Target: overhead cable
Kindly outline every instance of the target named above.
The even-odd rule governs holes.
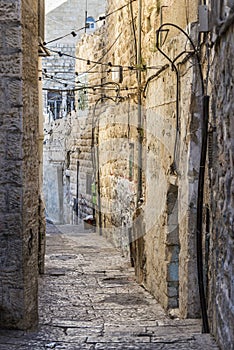
[[[78,32],[79,32],[87,28],[86,25],[76,30],[74,30],[64,35],[51,40],[47,42],[43,42],[44,47],[50,43],[52,43],[61,40],[66,37],[67,37],[71,35],[74,37],[76,37]],[[103,16],[101,16],[93,23],[97,23],[104,20],[113,14],[119,11],[128,6],[132,3],[136,1],[137,0],[131,0],[131,1],[124,5],[109,13]]]

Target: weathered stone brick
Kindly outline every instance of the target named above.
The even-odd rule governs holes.
[[[3,164],[2,162],[2,166],[4,166],[4,172],[5,173],[1,172],[0,177],[0,182],[2,185],[7,184],[12,184],[18,186],[22,186],[22,169],[21,171],[22,164],[20,161],[16,162],[12,161],[7,161]]]
[[[21,70],[21,54],[17,53],[18,54],[13,54],[9,56],[7,55],[0,55],[0,75],[3,76],[20,76]]]
[[[23,123],[22,122],[22,111],[19,109],[21,108],[17,109],[11,108],[13,109],[10,109],[6,112],[2,114],[0,129],[3,130],[11,132],[13,131],[16,132],[21,132]]]
[[[18,0],[14,1],[2,0],[0,0],[0,15],[1,21],[8,22],[19,21],[21,16],[20,17],[20,12],[19,7],[20,5]]]
[[[7,198],[6,199],[6,208],[9,213],[16,213],[21,211],[22,209],[22,190],[18,188],[10,188],[6,194]]]
[[[5,239],[11,236],[16,238],[19,239],[19,237],[22,237],[22,233],[23,227],[22,218],[20,214],[16,212],[11,213],[7,213],[6,210],[7,210],[7,206],[6,205],[4,214],[1,214],[1,235],[5,236]],[[6,194],[7,196],[7,192],[5,195],[5,199],[7,202]]]
[[[10,130],[7,134],[6,154],[6,159],[9,160],[22,160],[22,155],[23,157],[22,150],[22,144],[23,136],[21,132],[18,132],[17,129],[14,133],[13,130],[11,133]]]
[[[5,28],[5,32],[4,49],[6,50],[10,49],[19,50],[19,49],[21,46],[21,28],[18,24],[18,26],[10,26],[9,24],[9,26]]]
[[[6,208],[6,193],[5,189],[2,189],[0,192],[0,213],[1,213],[0,215],[4,215],[2,214],[5,213],[7,209]],[[3,222],[1,223],[0,224],[0,232],[2,231],[4,226]]]
[[[23,105],[22,100],[22,80],[20,79],[9,79],[7,83],[7,96],[9,99],[9,107],[13,108],[22,106]]]

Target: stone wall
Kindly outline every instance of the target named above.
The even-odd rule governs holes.
[[[139,140],[137,116],[138,112],[137,97],[136,54],[132,21],[136,24],[138,15],[136,3],[131,9],[126,7],[107,19],[104,42],[108,52],[102,62],[109,63],[110,70],[103,69],[99,76],[101,82],[113,82],[117,75],[111,72],[120,64],[123,68],[123,80],[119,83],[121,99],[116,98],[116,94],[103,92],[103,99],[95,113],[96,124],[94,128],[96,165],[95,170],[97,189],[99,200],[97,207],[97,222],[101,232],[124,252],[131,255],[131,260],[135,267],[138,280],[150,290],[166,309],[179,308],[180,317],[200,317],[200,311],[198,290],[196,236],[197,194],[201,145],[202,113],[202,82],[197,60],[191,43],[183,32],[172,26],[166,36],[159,35],[160,42],[165,40],[163,50],[171,60],[178,57],[173,68],[170,63],[155,47],[155,31],[160,25],[160,16],[166,22],[170,22],[173,14],[173,23],[185,30],[196,46],[198,37],[197,16],[198,3],[190,2],[186,8],[182,2],[165,1],[159,5],[168,7],[162,8],[157,4],[152,5],[150,1],[143,1],[142,40],[142,59],[147,71],[142,72],[142,90],[145,98],[141,105],[143,120],[142,128],[144,132],[142,159],[143,189],[143,203],[140,207],[137,198],[139,158],[138,159]],[[204,268],[212,273],[213,256],[208,262],[204,243]],[[93,42],[83,37],[81,52],[88,51],[93,46]],[[212,284],[205,275],[210,294],[207,295],[213,301],[214,295],[211,291],[216,277],[211,278]],[[108,13],[124,4],[108,1]],[[211,254],[218,254],[214,239]],[[176,68],[179,75],[179,84],[177,89]],[[210,315],[210,325],[215,318]],[[216,279],[222,279],[221,271]],[[230,172],[227,183],[233,176]],[[212,213],[214,203],[209,206]],[[207,220],[203,220],[206,231]],[[137,38],[137,26],[134,34]],[[202,69],[206,72],[206,63]],[[108,51],[113,43],[113,49]],[[230,250],[227,259],[231,257]],[[206,61],[206,54],[202,52]],[[231,291],[230,285],[227,290]]]
[[[233,254],[233,204],[232,200],[233,162],[233,127],[231,117],[233,108],[231,99],[233,66],[232,62],[233,50],[231,43],[233,28],[232,13],[223,5],[217,26],[213,22],[218,10],[217,2],[209,4],[213,27],[209,35],[198,33],[198,1],[170,1],[142,1],[142,52],[140,61],[137,48],[139,31],[138,13],[138,1],[115,11],[119,7],[126,5],[124,1],[109,0],[106,13],[112,13],[107,19],[103,30],[92,36],[84,35],[77,48],[77,55],[99,63],[79,62],[76,67],[78,72],[92,72],[80,76],[83,86],[88,86],[86,100],[80,91],[76,93],[77,113],[70,123],[71,129],[69,136],[69,166],[66,170],[71,197],[75,197],[78,183],[80,195],[86,204],[78,203],[81,215],[85,216],[92,208],[92,197],[86,193],[86,173],[92,171],[96,187],[96,219],[99,232],[130,256],[138,281],[156,297],[166,310],[176,309],[180,317],[200,317],[200,303],[198,289],[196,225],[197,215],[197,199],[203,120],[202,97],[207,93],[211,97],[208,158],[206,170],[203,228],[203,252],[205,295],[208,302],[208,319],[211,330],[223,349],[231,348],[234,339],[231,325],[233,321],[233,272],[231,258]],[[168,31],[159,34],[159,46],[167,58],[156,47],[156,30],[165,22],[171,22],[182,29],[169,24]],[[200,56],[196,56],[191,40],[195,46],[199,45]],[[76,177],[77,160],[80,166],[79,181]],[[122,66],[122,78],[119,74],[119,66]],[[139,83],[139,70],[141,70],[141,80]],[[142,118],[139,126],[139,112]],[[224,22],[220,28],[220,18]]]
[[[172,69],[169,61],[159,52],[152,53],[150,60],[151,65],[162,66],[162,70],[148,83],[146,93],[146,205],[146,257],[146,283],[153,293],[162,303],[166,309],[179,307],[180,315],[184,317],[199,316],[196,259],[196,212],[197,188],[199,165],[199,152],[201,133],[201,117],[202,113],[201,102],[202,91],[197,63],[195,57],[190,58],[185,50],[187,38],[182,32],[172,27],[168,26],[170,30],[168,37],[162,48],[163,52],[172,60],[182,53]],[[192,25],[190,31],[190,36],[196,39],[196,26]],[[177,80],[176,69],[178,70],[179,84],[177,90]],[[186,50],[191,52],[192,48],[189,44]],[[196,22],[196,17],[192,20]]]
[[[136,103],[137,99],[137,82],[136,71],[134,67],[136,63],[136,53],[134,43],[134,38],[131,15],[129,6],[125,6],[122,10],[117,11],[112,15],[107,18],[105,37],[105,50],[106,54],[102,60],[103,65],[101,77],[101,82],[105,84],[109,83],[110,90],[103,88],[103,98],[96,111],[95,139],[97,196],[99,199],[97,210],[98,214],[97,219],[100,232],[116,246],[123,250],[123,254],[130,254],[129,243],[131,241],[133,216],[135,211],[137,199],[137,176],[139,168],[137,159],[139,146],[138,141],[137,121],[138,107]],[[124,2],[108,1],[107,13],[114,11],[120,7],[127,4]],[[119,71],[119,64],[122,68],[122,75]],[[135,9],[133,5],[132,12],[134,17]]]
[[[63,118],[53,121],[46,118],[44,126],[45,130],[44,159],[44,190],[47,206],[47,214],[55,223],[71,223],[75,224],[85,217],[93,214],[93,203],[91,190],[91,186],[93,182],[93,168],[91,152],[92,142],[92,129],[93,109],[95,101],[93,97],[92,90],[88,89],[81,90],[81,86],[100,84],[100,79],[97,79],[98,74],[81,74],[87,70],[87,62],[77,60],[76,71],[80,72],[77,78],[83,83],[76,84],[75,99],[74,110],[64,115]],[[76,53],[78,57],[86,57],[91,60],[96,60],[97,51],[101,57],[103,47],[102,43],[103,37],[102,27],[93,34],[85,34],[81,39],[76,49]],[[88,41],[89,45],[84,47],[84,41]],[[95,66],[95,71],[100,68]],[[83,101],[84,97],[86,102]]]
[[[196,190],[197,184],[200,130],[200,102],[201,92],[197,80],[196,62],[188,61],[186,51],[176,63],[181,75],[179,97],[179,115],[176,117],[176,74],[171,69],[169,62],[155,47],[156,30],[160,25],[160,13],[165,22],[170,20],[172,13],[177,25],[185,29],[187,23],[191,35],[196,36],[196,27],[192,28],[191,23],[197,20],[196,3],[186,9],[183,2],[179,3],[173,1],[153,4],[149,1],[142,1],[142,73],[140,89],[145,95],[140,104],[142,120],[143,141],[142,148],[142,166],[139,157],[139,133],[138,114],[139,110],[137,90],[138,86],[137,75],[135,70],[137,55],[134,39],[138,37],[138,8],[136,3],[132,3],[132,9],[128,6],[107,19],[106,44],[107,48],[116,37],[116,49],[107,55],[106,62],[123,65],[123,81],[120,85],[122,100],[116,105],[108,103],[107,107],[99,116],[99,141],[100,183],[102,232],[125,251],[128,244],[139,282],[144,284],[167,309],[180,307],[180,316],[185,317],[199,315],[198,293],[196,274],[196,261],[195,228],[196,212],[192,209],[196,204]],[[187,38],[172,26],[166,38],[163,49],[173,59],[185,49]],[[143,187],[142,188],[143,202],[140,209],[137,200],[137,194],[139,183],[139,167],[141,167]],[[129,161],[133,147],[134,178],[129,181]],[[124,4],[108,1],[108,13]],[[105,82],[114,78],[109,74],[104,74]],[[131,87],[130,93],[126,92],[125,87]],[[179,129],[176,136],[177,118]],[[165,40],[164,33],[160,39]],[[188,44],[187,51],[192,48]],[[177,137],[177,141],[175,153],[175,141]]]
[[[190,56],[193,49],[186,36],[178,29],[171,27],[166,39],[163,33],[159,40],[166,40],[162,49],[172,60],[184,51],[175,64],[179,74],[178,117],[176,110],[177,84],[175,70],[155,47],[155,31],[160,25],[160,11],[164,22],[171,22],[172,17],[175,24],[186,30],[196,46],[198,37],[197,18],[198,3],[190,2],[186,8],[183,3],[168,1],[160,5],[168,6],[160,10],[160,6],[143,0],[142,49],[143,63],[148,67],[156,67],[142,74],[142,91],[145,87],[145,100],[142,104],[144,137],[143,146],[143,190],[144,202],[141,208],[137,208],[136,198],[137,190],[137,168],[138,164],[137,153],[137,94],[133,91],[128,95],[123,91],[125,87],[137,88],[136,74],[128,71],[127,66],[135,66],[136,58],[133,42],[134,38],[129,17],[129,8],[125,8],[107,21],[105,42],[108,48],[116,37],[117,44],[114,51],[107,54],[104,61],[124,66],[123,81],[120,85],[123,99],[117,105],[112,101],[105,101],[98,114],[97,146],[99,186],[101,215],[99,216],[101,232],[116,245],[131,254],[132,261],[135,266],[138,280],[150,290],[166,309],[179,308],[180,317],[199,317],[200,311],[198,290],[196,236],[197,198],[202,122],[202,83],[197,59],[194,54]],[[133,143],[135,147],[133,161],[136,165],[135,177],[130,182],[129,175],[129,161]],[[104,71],[100,77],[104,81],[113,81],[113,76]],[[206,260],[204,243],[204,267],[212,272],[212,263]],[[108,1],[108,13],[118,7],[115,1]],[[137,7],[134,3],[132,10],[134,22],[137,23]],[[90,47],[88,42],[84,42],[84,50]],[[203,65],[204,73],[207,65]],[[229,251],[227,259],[231,256]]]
[[[78,108],[79,94],[74,92],[80,85],[80,73],[86,71],[87,67],[86,58],[90,60],[94,53],[92,48],[88,51],[82,50],[83,35],[95,45],[100,46],[94,42],[99,36],[98,29],[103,24],[103,20],[95,24],[96,31],[89,29],[84,33],[86,1],[70,0],[57,6],[46,14],[46,42],[66,35],[63,39],[47,44],[47,48],[51,49],[51,56],[45,59],[43,63],[43,76],[44,96],[44,106],[46,142],[44,146],[44,190],[47,216],[57,223],[74,223],[78,222],[76,203],[79,199],[79,211],[78,216],[82,218],[92,213],[92,198],[89,185],[92,179],[91,142],[91,124],[87,124],[87,120],[91,121],[93,114]],[[88,2],[87,15],[93,17],[96,21],[105,11],[105,1],[92,0]],[[56,116],[50,111],[49,102],[50,93],[54,93],[61,97],[62,103]],[[68,106],[68,95],[72,95],[72,103]],[[69,35],[72,31],[76,31],[76,36]],[[61,52],[67,55],[59,56],[56,52]],[[76,61],[75,56],[82,58]],[[102,48],[96,47],[101,53]],[[80,183],[77,184],[77,177]],[[76,49],[76,45],[81,50]],[[81,163],[80,167],[77,162]]]
[[[0,225],[1,229],[0,238],[1,249],[0,270],[0,325],[3,327],[20,328],[24,329],[36,326],[38,317],[37,305],[38,269],[38,200],[39,196],[38,133],[38,0],[7,1],[1,0],[0,5],[0,24],[1,28],[0,51],[1,58],[0,69],[1,80],[0,105],[1,115],[0,134],[1,171],[0,182],[1,186]]]
[[[212,67],[210,91],[212,97],[210,107],[209,152],[209,200],[208,204],[210,219],[210,262],[208,275],[209,283],[208,287],[209,303],[209,315],[212,333],[216,334],[219,344],[222,349],[233,349],[234,339],[234,333],[233,329],[234,319],[234,315],[233,311],[234,305],[233,261],[234,252],[233,247],[233,219],[234,215],[233,190],[233,167],[234,137],[233,110],[234,110],[233,97],[233,65],[234,47],[233,43],[234,23],[233,12],[225,20],[225,22],[218,32],[218,38],[215,44],[213,55],[214,55],[214,61]]]

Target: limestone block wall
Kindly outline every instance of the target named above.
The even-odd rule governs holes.
[[[122,207],[130,218],[129,222],[132,229],[133,257],[139,282],[143,283],[160,301],[166,309],[180,307],[180,314],[185,317],[199,315],[198,293],[196,275],[196,254],[194,225],[196,212],[190,209],[196,202],[196,196],[200,134],[200,102],[201,92],[196,69],[191,68],[187,61],[179,67],[181,75],[180,81],[179,116],[179,130],[176,137],[176,87],[177,83],[175,73],[171,69],[170,65],[165,67],[169,62],[157,51],[155,43],[156,31],[162,23],[172,22],[185,29],[187,25],[191,35],[196,37],[196,30],[191,31],[190,24],[197,21],[197,3],[192,3],[186,7],[183,2],[168,1],[160,2],[142,1],[142,64],[149,68],[142,75],[142,82],[141,89],[144,90],[147,79],[150,78],[142,100],[142,125],[144,136],[142,157],[143,161],[143,191],[144,201],[139,218],[136,205],[137,171],[132,196],[133,210],[126,209],[122,202]],[[107,42],[117,36],[117,48],[113,54],[109,55],[109,59],[113,64],[130,65],[136,66],[136,48],[134,44],[134,35],[137,40],[139,26],[138,21],[138,3],[132,3],[132,9],[126,8],[107,20]],[[103,226],[107,225],[109,234],[113,241],[120,241],[121,234],[114,228],[121,225],[121,216],[113,202],[113,196],[116,203],[121,200],[124,190],[127,194],[126,188],[118,187],[117,180],[121,164],[112,162],[111,167],[103,169],[101,179],[103,188],[102,199],[115,209],[103,218]],[[172,26],[166,37],[162,34],[162,41],[166,38],[166,43],[163,49],[173,59],[185,49],[187,38]],[[121,137],[121,130],[118,123],[113,127],[110,120],[115,120],[111,112],[108,117],[102,117],[107,128],[101,131],[101,140],[109,134],[113,138]],[[137,87],[136,75],[126,70],[123,75],[122,87],[126,86]],[[137,144],[138,138],[136,133],[130,136],[129,143],[135,143],[135,165],[139,160],[137,156]],[[117,145],[116,155],[121,154],[126,158],[130,156],[130,149],[120,150]],[[131,103],[136,105],[135,118],[137,118],[137,96],[132,90]],[[117,5],[115,1],[108,1],[108,11],[112,11]],[[121,103],[113,114],[123,115]],[[151,77],[161,69],[161,73],[151,81]],[[111,170],[114,174],[115,183],[110,179]],[[133,123],[130,129],[137,128],[137,123]],[[181,62],[186,56],[185,52],[181,57]],[[110,153],[111,147],[108,143],[107,150]],[[177,144],[175,153],[175,141],[177,136]],[[176,170],[171,166],[176,162]],[[108,192],[108,187],[112,188],[112,193]],[[188,44],[187,50],[191,49]]]
[[[80,116],[74,111],[67,117],[48,124],[44,124],[46,134],[44,144],[44,161],[43,165],[44,171],[44,194],[46,205],[46,212],[48,217],[54,222],[60,224],[77,224],[82,218],[93,214],[93,208],[91,190],[91,185],[93,177],[93,171],[91,155],[92,123],[90,116]],[[78,194],[78,218],[77,211],[74,204],[77,199]],[[47,133],[51,130],[51,133]]]
[[[107,19],[107,27],[104,43],[108,50],[101,62],[123,66],[123,80],[120,84],[122,100],[117,104],[106,99],[97,114],[98,126],[98,138],[96,150],[98,159],[98,171],[101,214],[98,218],[103,233],[117,245],[122,247],[126,252],[126,245],[134,243],[134,254],[135,265],[139,264],[141,269],[136,268],[146,286],[159,298],[165,308],[178,307],[179,289],[179,259],[187,261],[188,253],[191,258],[188,264],[182,264],[180,285],[181,303],[181,313],[185,315],[192,315],[197,314],[197,301],[196,278],[191,273],[191,281],[187,282],[188,273],[194,268],[194,235],[187,236],[188,227],[193,225],[194,216],[190,212],[184,216],[189,207],[189,194],[193,194],[196,179],[192,175],[191,186],[189,181],[187,165],[188,158],[187,150],[192,149],[195,154],[197,149],[190,146],[190,139],[181,151],[182,162],[186,161],[181,168],[185,183],[179,193],[179,178],[169,171],[173,161],[176,130],[176,83],[175,74],[168,69],[157,82],[151,85],[150,92],[146,97],[146,109],[142,105],[143,126],[145,138],[142,157],[144,166],[142,170],[144,183],[146,187],[144,208],[145,214],[141,215],[145,223],[138,225],[138,216],[136,212],[136,200],[139,159],[138,160],[137,92],[136,65],[136,48],[134,42],[138,33],[137,22],[137,5],[133,3],[132,8],[126,7]],[[155,53],[155,31],[160,24],[160,7],[158,3],[153,5],[148,2],[143,2],[142,44],[144,43],[142,53],[142,63],[148,66],[154,66],[156,71],[167,63],[163,57]],[[172,8],[180,19],[178,25],[185,26],[187,21],[192,20],[196,12],[193,7],[192,11],[186,11],[182,5],[184,13],[182,17],[178,3],[165,3],[167,12],[163,13],[170,19]],[[175,56],[182,51],[186,38],[173,41],[174,29],[169,34],[170,44],[166,47],[167,53]],[[77,53],[82,56],[85,52],[93,59],[99,59],[99,51],[93,50],[94,56],[89,52],[93,44],[92,40],[84,37]],[[190,106],[190,98],[188,87],[193,81],[193,72],[183,79],[184,87],[182,92],[189,100],[180,107],[184,109],[185,116]],[[105,65],[96,80],[88,78],[90,83],[113,81],[112,71],[116,68],[106,70]],[[125,4],[109,1],[107,13]],[[185,137],[187,130],[187,124],[191,123],[186,119],[181,122]],[[142,72],[142,89],[147,78],[153,70],[149,70],[147,76]],[[178,205],[177,197],[186,198],[185,205]],[[181,213],[183,213],[183,223],[180,233],[178,223]],[[194,290],[194,294],[189,298],[189,289]],[[109,92],[106,96],[114,98],[115,94]],[[161,201],[155,202],[155,192]],[[180,239],[184,244],[180,252]],[[84,71],[84,65],[76,70]],[[130,161],[132,167],[130,176]],[[180,155],[176,154],[179,162]],[[142,246],[138,247],[138,240]],[[129,86],[131,91],[126,92]],[[133,67],[133,72],[128,67]],[[175,216],[176,222],[172,222]],[[139,251],[141,256],[137,256]]]
[[[201,147],[202,113],[202,98],[201,79],[197,58],[191,53],[193,49],[187,37],[179,30],[170,25],[168,34],[161,33],[159,37],[163,50],[171,60],[178,56],[173,70],[169,61],[156,48],[156,31],[162,23],[171,22],[185,30],[196,46],[198,37],[197,17],[198,1],[178,1],[156,1],[144,0],[142,5],[142,80],[139,87],[137,81],[137,39],[139,27],[137,1],[107,17],[105,29],[96,35],[83,37],[77,48],[77,54],[103,64],[90,65],[81,61],[77,66],[77,72],[97,71],[86,75],[85,84],[92,86],[103,85],[88,92],[87,106],[79,110],[77,102],[77,120],[72,121],[72,134],[69,138],[70,162],[70,191],[72,199],[76,194],[77,184],[76,171],[77,161],[80,161],[79,190],[86,202],[91,204],[92,198],[86,192],[86,174],[91,169],[96,185],[97,203],[95,207],[97,223],[100,232],[131,257],[138,279],[160,302],[166,310],[178,308],[181,317],[200,317],[198,289],[196,239],[197,193]],[[232,122],[231,118],[232,108],[231,94],[232,84],[232,60],[233,51],[231,43],[232,27],[232,16],[221,29],[222,37],[217,40],[211,51],[212,65],[208,91],[211,96],[211,122],[209,153],[204,211],[204,265],[206,294],[209,305],[209,325],[224,349],[233,343],[233,334],[230,326],[233,322],[232,306],[232,247],[233,243],[232,230],[233,205],[232,200]],[[142,149],[142,204],[137,203],[139,164],[139,130],[143,138]],[[138,128],[138,93],[140,89],[143,97],[141,102],[142,128]],[[107,13],[125,5],[124,1],[119,2],[110,0],[108,4]],[[201,50],[204,75],[207,68],[207,50]],[[123,79],[118,81],[117,64],[123,67]],[[108,91],[105,84],[113,82]],[[83,209],[82,216],[90,212]],[[179,85],[177,81],[176,69],[178,70]],[[77,91],[76,98],[78,103],[79,95]],[[208,245],[211,251],[205,251]]]
[[[99,116],[99,125],[97,157],[98,157],[98,169],[100,177],[100,191],[101,199],[100,201],[102,233],[118,247],[122,249],[125,254],[129,254],[129,242],[130,244],[129,230],[132,226],[133,216],[136,206],[137,183],[136,178],[138,168],[137,157],[137,138],[132,138],[133,130],[129,135],[129,131],[135,127],[135,134],[137,127],[136,115],[137,111],[136,106],[131,106],[129,111],[129,101],[123,102],[119,105],[107,101],[102,110]]]
[[[132,3],[132,9],[126,7],[108,18],[103,43],[107,48],[112,47],[105,55],[102,61],[108,63],[109,69],[102,69],[92,83],[113,81],[113,65],[123,65],[123,81],[119,84],[122,98],[116,103],[116,93],[103,91],[103,100],[95,111],[95,125],[94,129],[96,166],[94,170],[99,186],[100,201],[96,209],[102,212],[97,217],[102,233],[115,244],[131,255],[138,279],[158,299],[165,309],[179,308],[180,317],[200,317],[196,259],[196,237],[197,193],[201,144],[202,112],[201,100],[202,96],[201,81],[197,57],[189,55],[193,49],[186,36],[172,26],[166,37],[163,33],[159,40],[165,41],[162,49],[172,60],[183,51],[175,65],[179,73],[179,82],[178,91],[175,71],[155,46],[155,31],[162,23],[172,22],[184,29],[196,45],[198,36],[197,25],[198,2],[187,2],[187,6],[181,1],[168,1],[160,2],[143,1],[142,46],[142,61],[146,68],[142,75],[142,90],[145,97],[142,102],[143,130],[143,203],[139,208],[136,204],[138,164],[137,92],[135,39],[137,35],[137,3]],[[209,303],[209,323],[223,348],[228,347],[232,344],[232,286],[232,204],[231,194],[232,182],[232,123],[230,117],[232,109],[231,95],[232,77],[231,73],[233,66],[223,57],[232,57],[232,47],[230,41],[233,26],[230,26],[212,52],[213,66],[211,78],[211,108],[213,121],[212,138],[212,151],[209,147],[209,156],[213,155],[213,163],[207,175],[207,190],[204,211],[209,207],[211,218],[211,222],[204,217],[204,231],[210,226],[210,255],[208,261],[204,250],[204,269],[209,271],[206,281],[207,295]],[[85,37],[79,50],[90,52],[91,42]],[[116,1],[108,1],[107,13],[124,4]],[[97,92],[90,101],[96,103]],[[217,67],[220,61],[225,62]],[[206,73],[206,63],[203,68]],[[204,232],[204,237],[209,236]]]
[[[63,39],[47,44],[49,49],[67,54],[62,56],[52,51],[50,57],[44,59],[43,68],[44,77],[43,82],[44,88],[49,89],[44,92],[44,105],[46,137],[46,143],[44,147],[44,186],[47,214],[51,219],[61,223],[77,223],[76,210],[73,210],[75,201],[79,201],[78,212],[79,219],[92,213],[92,197],[90,191],[90,185],[93,176],[91,155],[92,119],[92,110],[80,110],[78,104],[79,94],[73,91],[81,85],[78,81],[85,83],[81,73],[86,71],[91,66],[87,66],[86,59],[96,59],[101,54],[103,47],[100,47],[98,29],[104,22],[101,21],[95,25],[97,30],[92,34],[90,30],[80,30],[85,24],[86,1],[69,0],[47,12],[46,19],[46,42],[65,35]],[[48,106],[48,94],[54,90],[62,96],[63,102],[57,116],[58,120],[54,121]],[[92,0],[88,2],[87,15],[93,17],[96,21],[105,11],[105,1]],[[67,94],[74,92],[75,102],[71,107],[71,113],[67,109],[66,102]],[[87,50],[83,49],[83,36],[91,43],[86,46]],[[91,73],[91,80],[87,78],[87,83],[91,83],[92,79],[96,79],[97,75]],[[77,36],[66,35],[75,30]],[[57,155],[60,151],[60,162],[58,163]],[[75,60],[76,55],[84,60]],[[47,134],[51,130],[53,134]],[[51,184],[53,189],[51,192]]]
[[[78,73],[78,81],[81,82],[77,84],[78,92],[77,90],[76,95],[77,133],[75,137],[75,143],[79,151],[78,157],[79,165],[78,189],[79,195],[78,202],[80,219],[94,214],[95,202],[92,192],[92,186],[95,182],[94,169],[93,147],[94,141],[94,128],[96,117],[96,110],[95,106],[96,102],[100,98],[102,91],[100,87],[103,66],[92,62],[98,62],[104,53],[104,27],[102,27],[91,34],[87,33],[82,36],[80,41],[76,47],[76,53],[77,57],[82,57],[85,61],[77,60],[76,65],[76,70]],[[74,198],[75,196],[75,189],[77,185],[77,178],[73,175],[71,179],[74,188],[71,193]],[[76,162],[75,154],[71,156],[71,165]],[[91,64],[87,64],[89,59]]]
[[[88,115],[80,116],[77,111],[71,114],[72,126],[71,133],[67,143],[67,156],[69,152],[69,164],[68,161],[65,170],[66,181],[67,185],[65,198],[69,201],[70,210],[67,206],[67,211],[70,212],[70,222],[76,223],[89,215],[93,215],[93,211],[92,194],[91,190],[93,179],[93,170],[91,154],[91,146],[92,132],[91,128],[92,122],[92,118]],[[74,201],[76,202],[77,208],[74,207]]]
[[[0,3],[0,24],[1,28],[0,51],[0,74],[1,78],[0,99],[1,120],[0,127],[0,153],[1,171],[0,182],[1,186],[0,195],[1,200],[0,209],[0,243],[1,247],[0,270],[0,326],[25,329],[36,325],[38,317],[37,309],[38,265],[38,196],[39,192],[38,185],[39,180],[38,159],[38,17],[38,1],[21,0],[23,1],[2,1]]]
[[[101,210],[101,214],[97,216],[98,224],[101,228],[101,233],[114,243],[117,247],[121,248],[124,254],[130,254],[129,244],[132,242],[131,233],[134,212],[136,208],[137,194],[137,175],[139,167],[138,162],[138,140],[137,117],[138,110],[137,101],[137,86],[136,71],[134,68],[136,64],[136,49],[134,43],[133,21],[135,23],[136,10],[133,5],[131,9],[128,5],[117,11],[107,18],[106,23],[106,28],[104,40],[105,46],[103,50],[106,53],[102,60],[105,65],[102,69],[101,80],[104,84],[112,82],[111,90],[104,89],[103,93],[104,99],[98,106],[96,111],[97,119],[97,126],[95,129],[95,147],[97,167],[96,172],[96,178],[99,177],[98,191],[100,194],[100,202],[96,210]],[[108,1],[107,13],[111,13],[122,6],[126,5],[126,2]],[[118,74],[118,65],[122,66],[122,79]]]
[[[199,159],[200,127],[201,105],[200,107],[201,92],[198,73],[188,61],[181,63],[186,56],[185,52],[176,64],[180,76],[179,95],[177,99],[177,82],[175,73],[165,59],[160,53],[151,54],[151,61],[158,65],[163,64],[164,70],[150,82],[146,91],[146,191],[145,218],[146,226],[145,247],[146,253],[145,282],[148,287],[166,308],[179,308],[181,316],[185,317],[199,315],[198,294],[197,285],[195,231],[196,211],[192,209],[196,204],[196,195]],[[164,44],[163,49],[172,60],[184,50],[184,44],[187,38],[178,31],[176,37],[170,39]],[[193,85],[194,93],[190,90]],[[177,113],[176,103],[179,107]]]

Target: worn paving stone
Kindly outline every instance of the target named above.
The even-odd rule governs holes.
[[[39,311],[40,323],[38,329],[33,332],[12,331],[0,330],[0,350],[41,350],[45,349],[88,350],[170,350],[176,349],[185,350],[217,350],[218,348],[210,335],[201,334],[200,320],[182,320],[169,318],[155,299],[136,282],[134,272],[127,259],[122,257],[120,252],[114,248],[104,238],[97,235],[92,231],[84,231],[82,226],[57,226],[47,224],[47,241],[45,274],[40,277],[39,296]]]

